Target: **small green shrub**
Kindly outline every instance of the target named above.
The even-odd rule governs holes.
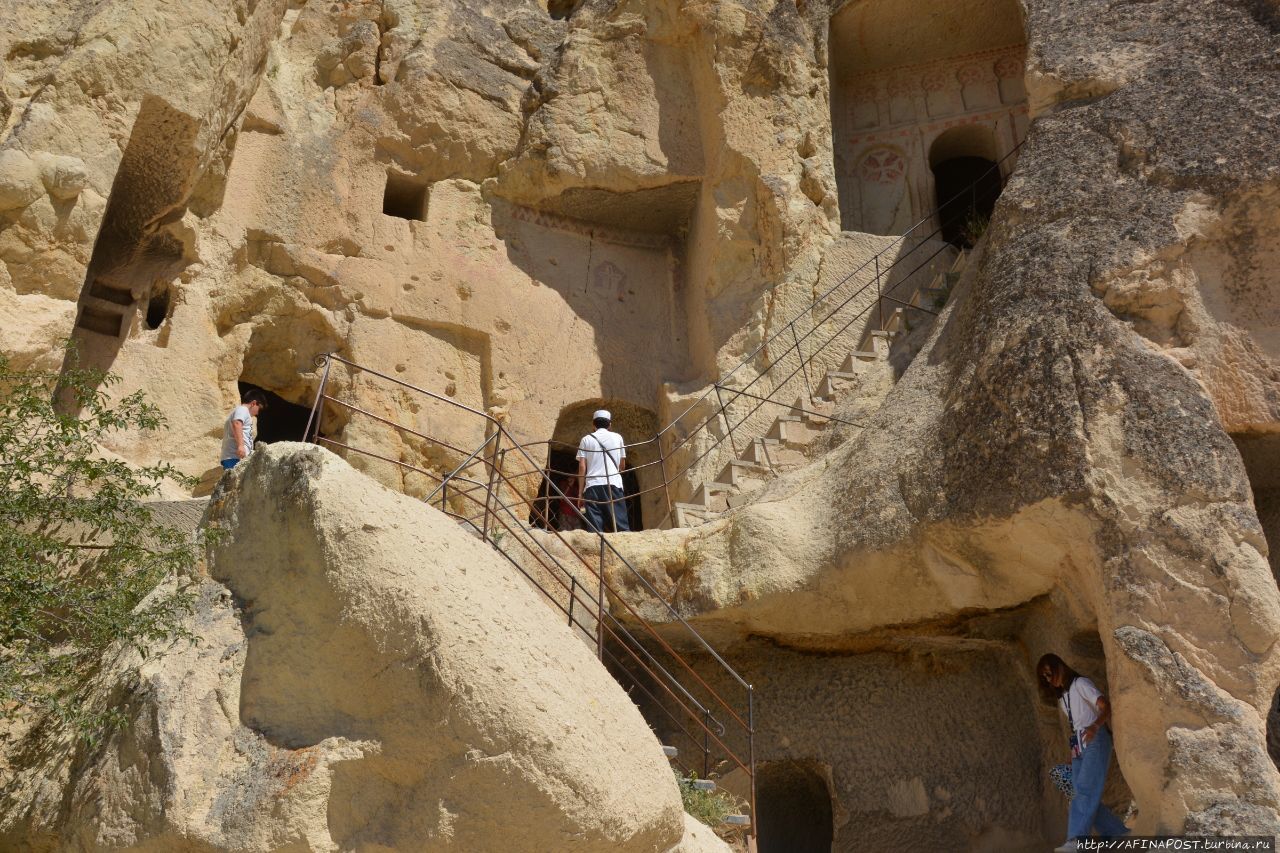
[[[146,503],[168,478],[191,482],[167,463],[139,468],[99,453],[103,441],[110,434],[125,431],[152,433],[164,427],[162,416],[139,392],[112,401],[106,390],[120,380],[108,373],[74,366],[74,352],[69,352],[69,367],[62,371],[15,371],[0,354],[0,715],[8,718],[34,711],[55,715],[89,739],[115,716],[109,711],[90,708],[83,690],[93,670],[111,648],[131,647],[144,656],[156,654],[177,638],[191,638],[184,619],[194,606],[187,579],[204,541],[156,522]]]
[[[684,808],[687,813],[714,830],[719,835],[733,835],[741,830],[737,827],[732,827],[724,824],[723,820],[726,816],[740,813],[744,806],[736,797],[722,790],[704,791],[694,787],[695,775],[683,776],[679,770],[672,768],[680,790]]]
[[[971,210],[967,217],[963,227],[964,237],[969,246],[975,245],[985,233],[990,223],[989,217],[975,210]]]

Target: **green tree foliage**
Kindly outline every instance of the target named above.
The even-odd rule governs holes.
[[[697,777],[692,774],[685,776],[678,769],[672,768],[681,794],[684,811],[712,829],[718,836],[730,840],[743,833],[741,827],[723,824],[725,817],[743,812],[746,804],[724,790],[703,791],[693,785]]]
[[[89,708],[83,685],[110,649],[132,646],[144,657],[190,636],[182,624],[193,603],[186,579],[202,545],[196,537],[158,524],[144,501],[156,495],[164,478],[186,479],[168,464],[139,468],[102,456],[100,442],[115,432],[154,433],[165,425],[157,409],[137,393],[112,401],[108,391],[119,379],[102,371],[71,367],[61,372],[17,371],[0,355],[0,712],[7,717],[34,711],[54,714],[90,736],[109,720],[109,712]]]

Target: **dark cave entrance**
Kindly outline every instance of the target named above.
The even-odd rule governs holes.
[[[834,835],[831,796],[825,776],[816,765],[804,762],[784,761],[760,765],[756,791],[759,830],[758,853],[830,853]]]
[[[571,506],[548,485],[548,479],[555,484],[563,494],[571,498],[577,495],[577,471],[576,448],[556,441],[549,444],[548,460],[528,522],[543,529],[560,530],[582,529],[581,519]],[[635,471],[628,468],[622,472],[623,488],[626,501],[630,531],[640,531],[644,529],[642,502],[639,493],[639,480]]]
[[[1000,172],[994,161],[979,157],[962,156],[942,161],[932,166],[936,189],[936,196],[943,239],[955,246],[965,248],[971,247],[981,235],[992,215],[1002,188]]]
[[[241,380],[237,384],[240,395],[250,390],[258,390],[264,393],[267,399],[267,407],[258,418],[255,444],[267,444],[283,441],[302,441],[311,408],[293,403],[268,389]]]

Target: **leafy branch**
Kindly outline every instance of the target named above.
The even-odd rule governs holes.
[[[190,482],[168,463],[139,467],[103,456],[100,447],[109,435],[122,432],[154,433],[165,427],[161,413],[138,392],[112,401],[108,392],[120,379],[106,372],[77,366],[71,350],[64,371],[13,370],[8,359],[0,354],[0,711],[6,718],[34,711],[48,713],[72,722],[88,737],[112,718],[111,712],[89,710],[82,690],[93,669],[112,648],[133,648],[143,660],[179,640],[192,638],[184,620],[194,607],[188,576],[202,548],[201,538],[159,523],[147,504],[167,478]]]

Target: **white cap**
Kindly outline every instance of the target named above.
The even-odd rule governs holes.
[[[603,419],[611,421],[612,419],[611,413],[607,410],[602,409],[595,411],[592,417],[592,420]]]

